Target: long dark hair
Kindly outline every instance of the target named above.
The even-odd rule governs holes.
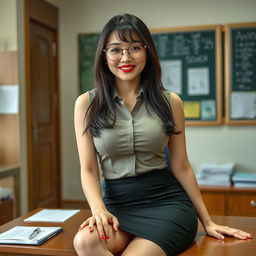
[[[87,123],[84,131],[85,133],[88,129],[94,137],[99,137],[101,129],[108,129],[114,127],[116,120],[115,104],[113,98],[115,82],[115,78],[114,76],[107,66],[105,54],[103,50],[106,46],[107,41],[110,35],[115,30],[122,41],[129,42],[135,33],[139,37],[142,43],[146,45],[147,57],[146,64],[141,74],[141,79],[140,83],[143,88],[143,93],[144,99],[147,109],[151,108],[161,119],[165,125],[167,135],[175,134],[175,126],[171,109],[168,99],[164,96],[164,89],[161,80],[161,69],[157,52],[150,33],[146,25],[136,16],[130,14],[116,15],[107,23],[101,32],[96,53],[94,72],[95,78],[95,95],[88,108],[86,114]]]

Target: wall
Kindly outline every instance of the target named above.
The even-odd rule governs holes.
[[[16,14],[16,0],[0,0],[0,51],[16,51],[17,49],[17,35]]]
[[[256,21],[256,0],[181,0],[133,0],[127,1],[107,0],[78,0],[74,1],[64,0],[60,2],[60,52],[61,62],[60,75],[61,97],[61,121],[63,188],[63,199],[79,199],[83,198],[80,182],[79,165],[75,141],[73,123],[73,112],[74,102],[78,94],[78,56],[77,39],[78,33],[95,32],[99,32],[107,21],[114,15],[127,12],[132,13],[140,17],[150,28],[218,24]],[[256,171],[255,153],[256,151],[256,128],[247,126],[235,127],[225,125],[218,127],[187,127],[186,131],[188,152],[191,163],[195,171],[199,168],[200,164],[204,162],[215,162],[220,163],[232,161],[238,164],[238,168],[247,171]]]
[[[28,209],[28,172],[27,167],[28,169],[27,158],[28,160],[27,151],[27,137],[26,114],[26,90],[25,67],[25,17],[24,10],[25,12],[24,4],[24,0],[16,0],[17,7],[16,11],[17,19],[17,33],[18,38],[17,42],[18,46],[18,72],[20,88],[19,92],[20,102],[19,106],[20,118],[20,149],[21,181],[21,214],[27,213]]]

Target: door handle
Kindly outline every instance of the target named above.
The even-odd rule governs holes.
[[[256,201],[255,200],[251,200],[250,203],[252,207],[256,207]]]
[[[38,128],[37,121],[35,120],[33,120],[32,131],[33,140],[35,140],[36,141],[38,136],[38,132],[42,131],[43,129],[42,128]]]

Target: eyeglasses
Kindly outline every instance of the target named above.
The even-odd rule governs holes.
[[[136,59],[141,58],[144,54],[145,53],[144,50],[146,47],[146,45],[138,44],[134,44],[127,48],[123,48],[116,46],[111,46],[102,50],[106,53],[106,57],[111,60],[113,61],[117,61],[121,59],[123,54],[123,51],[126,50],[131,58]]]

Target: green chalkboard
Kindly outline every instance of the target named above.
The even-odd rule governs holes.
[[[165,88],[178,94],[182,99],[184,104],[185,116],[187,125],[220,125],[222,117],[222,90],[221,86],[222,80],[222,71],[221,67],[222,63],[221,56],[222,47],[221,36],[221,26],[202,26],[198,27],[180,28],[160,29],[152,30],[152,36],[158,52],[162,69],[162,81]]]
[[[252,28],[231,28],[231,60],[232,68],[231,66],[232,86],[232,91],[256,91],[256,27]]]
[[[227,87],[226,92],[226,107],[227,111],[226,122],[230,124],[256,124],[256,23],[243,23],[241,24],[230,24],[226,25],[226,46],[225,50],[227,55],[226,82]]]
[[[93,71],[94,67],[95,55],[99,38],[99,33],[92,33],[88,34],[79,34],[78,36],[79,52],[79,90],[80,94],[93,88],[94,86],[94,76]]]

